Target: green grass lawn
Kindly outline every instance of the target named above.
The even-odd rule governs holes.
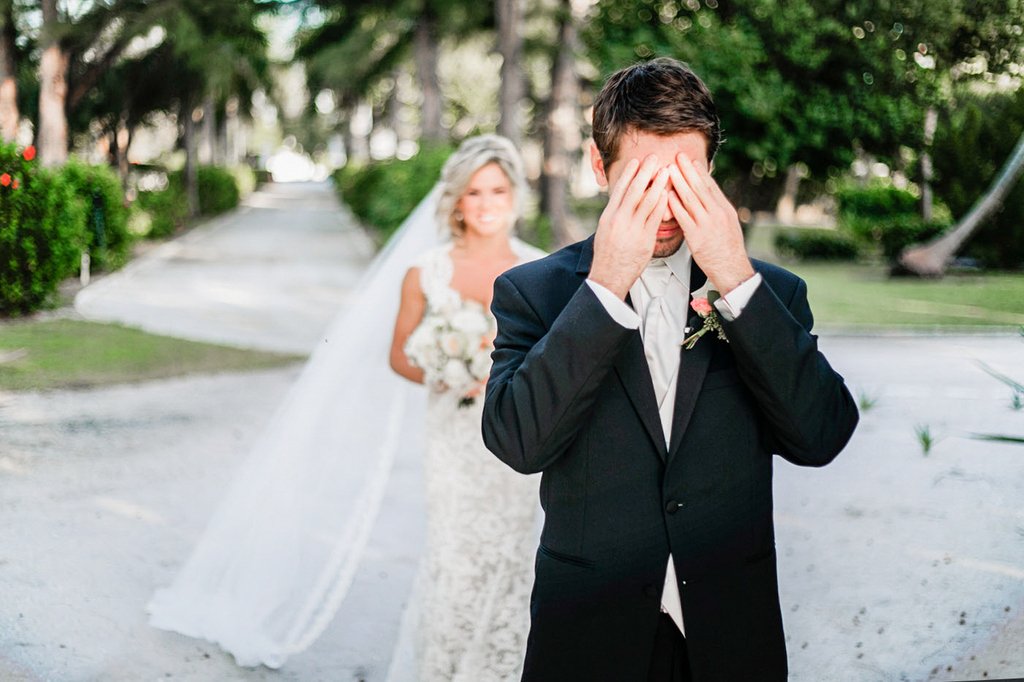
[[[906,277],[889,278],[887,266],[880,263],[802,262],[780,261],[774,250],[775,227],[758,225],[747,236],[747,246],[752,256],[780,264],[806,279],[817,328],[873,331],[889,329],[959,331],[1007,329],[1012,330],[1024,325],[1024,273],[976,272],[953,272],[938,280],[924,280]]]
[[[791,263],[783,265],[806,280],[817,326],[833,328],[948,330],[990,328],[1014,329],[1024,325],[1024,273],[953,273],[940,280],[923,280],[911,278],[889,278],[885,266],[842,263]]]
[[[0,324],[0,390],[38,390],[92,387],[111,384],[142,381],[191,374],[250,370],[284,365],[303,359],[295,356],[244,350],[153,335],[121,326],[64,319],[44,320],[8,321]]]

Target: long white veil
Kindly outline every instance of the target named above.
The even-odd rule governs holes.
[[[408,218],[367,270],[349,305],[334,320],[247,459],[188,560],[170,587],[157,591],[148,607],[152,626],[215,642],[234,656],[239,665],[279,667],[289,656],[308,647],[330,622],[350,586],[378,512],[405,424],[419,422],[411,411],[424,409],[422,390],[390,371],[388,360],[391,335],[399,303],[402,276],[421,254],[441,242],[435,216],[439,185],[435,187]]]

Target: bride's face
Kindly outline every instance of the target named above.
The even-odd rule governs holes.
[[[465,230],[481,236],[488,236],[509,230],[514,221],[514,199],[511,182],[505,173],[497,163],[489,163],[476,171],[456,205],[457,209],[462,213]]]

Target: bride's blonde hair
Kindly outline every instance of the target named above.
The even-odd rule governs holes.
[[[465,139],[445,163],[441,173],[441,192],[437,205],[437,217],[440,224],[447,227],[453,237],[460,237],[466,231],[462,220],[456,219],[456,204],[464,193],[473,176],[478,170],[491,163],[497,163],[510,181],[514,199],[514,216],[513,225],[523,216],[527,185],[521,156],[513,143],[505,137],[493,134],[486,134]]]

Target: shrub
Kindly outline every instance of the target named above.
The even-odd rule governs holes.
[[[775,237],[775,247],[780,254],[802,260],[816,259],[821,260],[847,261],[856,259],[859,253],[859,247],[854,239],[840,231],[827,229],[791,228],[780,230]]]
[[[137,196],[135,206],[140,210],[148,214],[150,218],[150,225],[145,237],[153,239],[163,238],[172,235],[175,231],[184,226],[187,219],[187,202],[179,174],[168,174],[166,187],[162,190],[140,191]]]
[[[86,247],[90,254],[92,268],[98,270],[119,268],[126,262],[131,244],[131,235],[128,229],[128,210],[126,206],[119,176],[107,166],[91,166],[73,158],[58,172],[74,190],[84,215],[83,232]]]
[[[0,315],[25,314],[43,305],[55,292],[60,282],[75,272],[84,243],[84,210],[81,202],[76,200],[74,188],[61,174],[39,168],[34,161],[35,150],[32,146],[19,153],[13,145],[1,145],[0,150]]]
[[[150,226],[146,236],[150,238],[163,238],[171,235],[186,224],[188,217],[183,171],[179,170],[166,173],[166,187],[160,190],[140,191],[137,196],[136,207],[150,215]],[[217,166],[200,166],[197,170],[197,186],[199,202],[199,214],[204,216],[215,215],[232,209],[238,206],[240,199],[239,185],[232,171]]]
[[[197,180],[199,204],[199,213],[205,216],[214,215],[234,209],[238,206],[240,198],[239,187],[232,172],[223,168],[215,166],[200,166],[197,170]]]
[[[877,233],[877,241],[885,258],[889,261],[895,263],[903,249],[914,244],[925,242],[942,233],[949,227],[948,222],[942,220],[926,222],[918,215],[898,215],[886,220],[880,221]]]
[[[391,160],[372,162],[363,166],[348,165],[336,171],[333,177],[341,199],[359,219],[380,231],[381,241],[386,241],[415,207],[429,192],[439,178],[441,168],[452,150],[448,146],[423,147],[418,154],[407,160]]]
[[[949,224],[949,210],[940,202],[935,202],[934,211],[936,219],[926,223],[919,215],[919,200],[913,193],[885,184],[876,184],[865,187],[847,186],[836,193],[841,228],[863,243],[870,245],[891,262],[895,262],[901,251],[906,247],[929,239],[944,231]]]

